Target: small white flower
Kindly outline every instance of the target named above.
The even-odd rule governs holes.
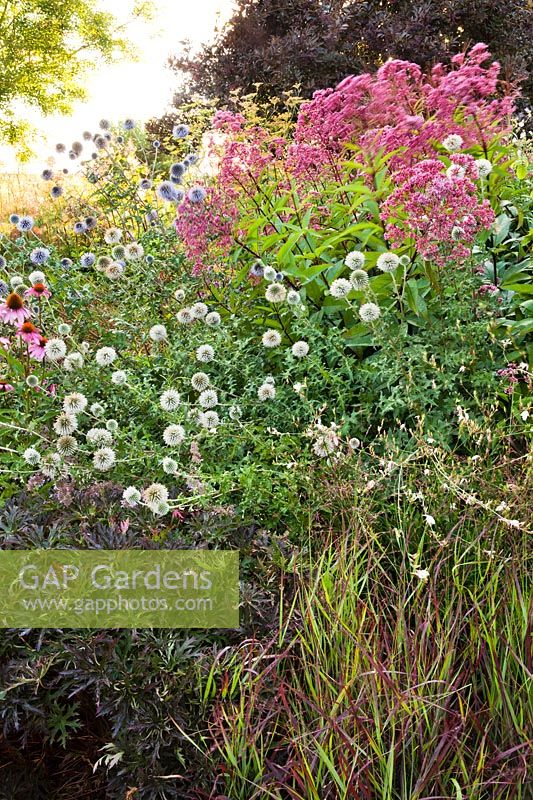
[[[398,267],[400,260],[398,256],[393,253],[387,252],[380,255],[377,260],[377,266],[381,271],[386,273],[394,271]]]
[[[280,333],[276,330],[271,329],[265,332],[262,337],[262,343],[264,347],[269,348],[273,348],[277,347],[281,344],[282,338]]]
[[[45,356],[49,359],[53,361],[58,361],[65,357],[67,350],[67,346],[65,342],[61,339],[57,338],[52,338],[48,340],[45,346]]]
[[[128,377],[126,372],[122,370],[118,370],[113,372],[111,376],[111,380],[114,385],[121,386],[125,385],[127,381],[127,377]]]
[[[169,513],[170,509],[170,504],[166,501],[162,501],[158,503],[150,505],[150,509],[154,515],[159,516],[163,516]]]
[[[375,321],[380,318],[381,312],[379,306],[371,302],[369,303],[362,304],[359,310],[359,315],[362,321],[366,323],[370,323]]]
[[[29,447],[24,451],[23,456],[24,460],[31,466],[35,466],[39,464],[41,460],[41,455],[37,449],[33,447]]]
[[[461,136],[457,134],[449,134],[442,142],[442,146],[449,152],[455,152],[461,149],[463,144],[463,140]]]
[[[347,254],[344,262],[347,267],[351,270],[362,269],[365,262],[365,254],[359,251],[352,251]]]
[[[41,271],[37,270],[29,273],[28,279],[31,284],[40,283],[45,283],[45,274]],[[66,332],[61,331],[61,325],[57,327],[59,332],[63,335],[67,335],[70,331],[64,331]]]
[[[195,319],[201,319],[205,318],[208,312],[208,308],[206,304],[202,302],[196,302],[190,309],[192,314]]]
[[[137,488],[132,486],[128,486],[123,492],[122,496],[125,503],[129,506],[134,507],[140,502],[141,498],[141,494]]]
[[[208,345],[200,345],[196,350],[196,360],[203,363],[207,363],[213,360],[215,356],[215,352],[212,346]]]
[[[307,356],[309,352],[309,346],[307,342],[302,340],[294,343],[291,349],[293,355],[297,358],[303,358]]]
[[[446,171],[446,175],[449,180],[461,180],[465,177],[466,171],[465,167],[461,165],[453,164],[448,167]]]
[[[299,305],[300,303],[300,296],[299,292],[293,289],[290,289],[287,294],[287,303],[290,305]]]
[[[180,288],[174,291],[174,297],[178,302],[182,302],[185,299],[186,295],[185,291]]]
[[[165,428],[163,435],[163,439],[166,445],[174,447],[181,445],[185,439],[186,436],[184,428],[178,424],[171,424]]]
[[[369,285],[369,277],[365,270],[360,269],[356,269],[351,273],[350,277],[350,281],[354,289],[359,291],[363,291],[367,289]]]
[[[103,447],[94,452],[93,458],[93,464],[95,468],[100,471],[107,471],[112,468],[116,460],[116,453],[109,447]]]
[[[163,471],[167,474],[172,475],[176,473],[178,468],[177,462],[173,459],[169,457],[165,457],[162,461],[162,465]]]
[[[263,402],[274,399],[276,396],[276,390],[274,386],[270,383],[264,383],[258,388],[257,393],[259,400]]]
[[[460,226],[453,226],[451,232],[451,236],[452,240],[456,242],[460,241],[464,238],[465,234],[464,228]]]
[[[287,295],[287,291],[285,287],[280,283],[274,282],[269,285],[265,293],[265,297],[267,301],[278,304],[279,303],[283,303],[285,300]]]
[[[218,403],[218,397],[217,392],[211,389],[207,389],[200,394],[198,401],[201,406],[206,409],[215,407]]]
[[[113,244],[117,244],[121,241],[122,235],[122,230],[115,227],[113,227],[106,230],[104,234],[104,241],[108,244],[112,245]]]
[[[134,242],[129,244],[125,246],[125,256],[126,260],[131,261],[136,261],[141,259],[144,254],[144,248],[139,244]]]
[[[527,409],[525,409],[521,411],[520,414],[521,419],[525,422],[529,418],[530,414],[529,410]]]
[[[206,373],[202,372],[198,372],[192,375],[191,381],[191,385],[196,391],[201,392],[205,390],[210,385],[210,381],[209,377]]]
[[[435,518],[429,514],[425,513],[424,516],[425,521],[428,526],[433,527],[436,523]]]
[[[163,410],[169,412],[175,411],[179,407],[180,403],[180,394],[176,390],[170,389],[165,391],[164,391],[160,398],[160,405]]]
[[[428,570],[424,569],[414,569],[413,571],[413,575],[417,577],[420,581],[427,581],[430,576],[430,574]]]
[[[510,527],[517,528],[515,529],[519,529],[522,527],[522,523],[519,520],[515,519],[506,519],[502,518],[501,521]]]
[[[112,443],[113,439],[111,432],[104,428],[91,428],[86,434],[86,438],[88,443],[97,447],[101,447],[108,446]]]
[[[165,341],[167,338],[167,331],[165,326],[161,324],[156,324],[150,328],[149,335],[152,340],[156,342]]]
[[[355,450],[360,448],[361,444],[360,440],[358,438],[354,437],[355,438],[351,438],[348,442],[348,445],[351,450]]]
[[[213,327],[218,326],[221,322],[221,317],[219,313],[215,311],[208,313],[205,317],[205,322],[208,326]]]
[[[229,408],[229,416],[233,421],[240,419],[242,415],[242,410],[239,405],[234,405]]]
[[[292,387],[294,392],[300,395],[302,395],[305,390],[305,386],[303,383],[297,382]]]
[[[63,401],[63,408],[65,412],[72,414],[78,414],[83,412],[87,406],[88,402],[86,397],[81,393],[76,392],[66,395]]]
[[[504,501],[503,501],[495,508],[496,512],[501,512],[508,508],[508,504]]]
[[[352,289],[352,285],[350,281],[346,279],[342,278],[338,278],[332,282],[329,292],[331,296],[337,299],[341,299],[346,297]]]
[[[478,174],[480,178],[484,178],[488,176],[491,172],[493,167],[490,161],[484,158],[479,158],[474,162],[477,168]]]
[[[114,348],[110,347],[102,347],[96,351],[95,357],[96,361],[99,366],[107,366],[111,364],[116,360],[117,354]]]
[[[53,426],[55,432],[59,435],[72,434],[78,427],[78,422],[76,416],[71,413],[64,412],[57,417]]]
[[[200,414],[198,418],[198,423],[203,427],[207,429],[212,430],[216,429],[220,423],[219,415],[216,411],[209,410]]]
[[[189,324],[194,321],[194,316],[189,308],[182,308],[176,316],[177,321],[181,324]]]

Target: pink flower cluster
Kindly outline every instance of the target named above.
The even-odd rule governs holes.
[[[235,224],[238,217],[238,210],[234,200],[234,192],[223,191],[211,187],[206,190],[206,197],[204,203],[193,203],[187,197],[179,208],[175,225],[178,236],[182,239],[188,258],[193,262],[193,273],[196,274],[206,267],[205,258],[209,254],[213,257],[215,251],[223,256],[227,255],[234,243],[234,235]]]
[[[397,188],[386,198],[381,209],[382,220],[385,224],[385,235],[393,248],[400,248],[408,239],[416,248],[417,252],[427,259],[442,265],[451,261],[462,262],[470,255],[472,240],[481,228],[490,226],[495,216],[488,200],[479,201],[475,181],[479,177],[475,161],[471,156],[459,154],[451,157],[451,165],[447,169],[444,163],[437,159],[426,159],[397,172],[396,177]]]
[[[291,149],[292,166],[296,173],[311,174],[328,168],[333,158],[338,157],[347,144],[355,144],[374,152],[380,148],[389,153],[401,147],[404,151],[393,158],[392,169],[402,163],[411,163],[434,153],[435,144],[451,134],[461,134],[466,148],[475,144],[486,144],[487,137],[492,137],[508,128],[515,92],[499,93],[499,64],[495,62],[482,66],[491,57],[485,44],[477,44],[468,53],[455,56],[450,69],[438,63],[427,76],[417,64],[400,60],[390,60],[373,75],[369,74],[348,77],[336,87],[315,92],[312,100],[302,106],[295,131],[295,142]]]

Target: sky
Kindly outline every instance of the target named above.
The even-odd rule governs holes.
[[[234,0],[153,0],[155,8],[154,20],[133,23],[129,29],[129,38],[134,42],[138,57],[137,62],[124,61],[110,65],[100,64],[87,76],[86,85],[88,92],[87,100],[76,104],[70,117],[57,115],[45,117],[36,112],[29,112],[25,115],[40,131],[40,139],[32,146],[38,156],[22,168],[17,164],[13,149],[0,146],[0,171],[15,171],[40,172],[47,156],[52,155],[56,143],[60,141],[68,144],[79,137],[83,130],[95,130],[99,119],[106,118],[115,121],[129,117],[141,122],[164,113],[178,84],[177,75],[166,67],[167,57],[178,51],[182,40],[189,39],[195,48],[212,38],[215,32],[231,15]],[[112,10],[121,21],[132,4],[124,0],[113,0]],[[101,0],[101,4],[109,9],[109,4]]]

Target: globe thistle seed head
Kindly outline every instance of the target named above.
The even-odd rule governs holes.
[[[60,436],[56,442],[56,450],[62,457],[67,458],[72,456],[77,451],[78,447],[78,442],[73,436],[69,435]]]
[[[282,339],[281,335],[278,330],[271,329],[266,331],[262,336],[262,343],[265,348],[274,348],[278,347],[281,343]]]
[[[163,434],[163,440],[167,446],[174,447],[181,445],[184,441],[186,436],[183,426],[176,424],[171,424],[164,429]]]
[[[164,391],[160,398],[160,406],[164,411],[169,412],[173,412],[177,410],[180,405],[180,394],[176,390],[170,389],[165,391]]]
[[[158,483],[154,483],[142,490],[142,499],[151,510],[158,508],[161,503],[167,503],[169,495],[168,489],[163,485]]]
[[[176,316],[177,320],[180,324],[191,324],[194,320],[194,316],[189,308],[183,308],[178,312]]]
[[[97,402],[94,402],[90,407],[90,412],[93,416],[98,417],[102,416],[105,410],[103,405]]]
[[[266,300],[272,303],[279,304],[285,301],[287,295],[287,291],[281,283],[275,282],[269,285],[266,290],[265,295]]]
[[[78,392],[74,392],[66,395],[63,401],[63,409],[66,413],[75,414],[79,414],[84,411],[88,404],[86,396]]]
[[[96,269],[102,272],[113,263],[113,259],[108,256],[100,256],[96,262]]]
[[[32,374],[31,374],[27,376],[26,380],[26,384],[27,384],[29,388],[36,388],[39,384],[39,379],[36,375]]]
[[[264,266],[263,271],[263,276],[265,280],[269,282],[273,282],[276,281],[276,277],[277,273],[275,269],[273,267],[266,265],[268,266]]]
[[[109,447],[102,447],[95,451],[93,455],[93,464],[95,469],[99,471],[109,471],[114,465],[116,461],[116,455],[114,450]]]
[[[215,352],[212,346],[206,344],[199,346],[196,350],[196,360],[203,363],[207,363],[213,360],[215,356]]]
[[[475,161],[475,165],[477,168],[479,178],[485,178],[491,173],[493,168],[491,163],[488,159],[480,158]]]
[[[144,253],[144,248],[138,242],[133,242],[125,246],[125,250],[124,257],[129,261],[138,261],[143,257]]]
[[[202,302],[196,302],[190,309],[192,314],[195,319],[201,319],[205,318],[208,312],[208,308],[206,304]]]
[[[85,217],[84,221],[86,226],[86,229],[90,231],[95,229],[97,225],[97,218],[94,216],[90,215],[90,216]]]
[[[117,280],[121,278],[124,272],[124,265],[118,261],[114,261],[105,267],[104,272],[107,278],[111,280]]]
[[[195,204],[199,204],[205,201],[207,195],[206,191],[203,187],[197,186],[190,189],[187,194],[188,199],[191,203]]]
[[[104,118],[99,121],[99,128],[104,131],[106,131],[110,130],[111,126],[111,125],[110,121]]]
[[[299,292],[293,289],[290,289],[287,294],[287,303],[290,305],[295,306],[300,304],[301,300]]]
[[[349,294],[352,289],[352,285],[349,280],[342,278],[338,278],[332,282],[330,288],[329,292],[331,296],[337,299],[343,299]]]
[[[463,140],[461,136],[457,134],[450,134],[441,143],[445,150],[449,152],[456,152],[462,148],[463,144]]]
[[[229,416],[233,421],[240,419],[242,416],[242,411],[241,407],[237,405],[234,405],[229,408]]]
[[[269,383],[264,383],[258,388],[257,393],[258,399],[262,402],[273,400],[276,396],[276,387]]]
[[[83,150],[83,144],[79,141],[74,141],[71,146],[71,150],[77,155],[80,155]]]
[[[84,131],[82,134],[82,139],[85,141],[92,141],[93,135],[90,131]]]
[[[58,361],[64,358],[67,352],[67,345],[61,338],[53,337],[46,342],[45,347],[45,356],[52,361]]]
[[[302,340],[295,342],[292,346],[291,350],[293,355],[297,358],[301,359],[307,356],[309,352],[309,346],[307,342]]]
[[[216,430],[220,423],[220,419],[218,413],[212,410],[208,410],[199,414],[198,418],[198,422],[200,426],[209,430]]]
[[[192,375],[191,384],[194,389],[199,392],[202,392],[209,387],[210,383],[210,379],[208,375],[204,372],[198,372]]]
[[[124,245],[119,244],[113,247],[111,252],[114,259],[119,260],[121,260],[125,258],[126,250]]]
[[[69,435],[78,429],[78,422],[76,417],[73,413],[63,412],[56,419],[53,426],[54,431],[59,435]]]
[[[23,286],[24,282],[24,280],[21,276],[17,275],[15,275],[10,278],[10,285],[13,290],[17,289],[19,287]]]
[[[124,120],[123,125],[124,129],[129,131],[134,129],[136,127],[136,123],[133,119],[129,118],[128,118]]]
[[[399,257],[393,253],[388,252],[380,254],[378,258],[376,264],[379,270],[385,273],[393,272],[398,266],[400,262]]]
[[[122,386],[126,385],[128,378],[127,373],[123,370],[117,370],[112,373],[111,378],[112,383],[117,386]]]
[[[149,336],[153,341],[158,342],[165,341],[168,337],[167,330],[165,326],[161,324],[156,324],[150,328],[149,332]]]
[[[206,325],[211,326],[209,327],[214,327],[218,326],[221,322],[221,317],[219,313],[215,311],[210,312],[206,315],[204,320]]]
[[[178,463],[173,459],[169,457],[165,457],[162,461],[162,465],[163,471],[167,474],[171,475],[175,475],[178,469]]]
[[[347,255],[344,261],[345,265],[351,270],[355,270],[357,269],[361,270],[364,265],[365,261],[365,254],[359,251],[350,251]]]
[[[185,299],[186,295],[185,291],[183,289],[179,288],[175,290],[174,294],[174,298],[179,302],[183,301]]]
[[[111,347],[102,347],[96,351],[95,358],[98,365],[103,367],[108,366],[114,362],[117,358],[117,354],[115,349]]]
[[[263,263],[258,259],[252,266],[249,273],[250,277],[262,278],[264,274],[264,267]]]
[[[103,136],[101,135],[96,135],[94,139],[94,145],[96,146],[97,150],[100,150],[106,148],[108,143],[107,139]]]
[[[115,434],[118,430],[118,422],[114,419],[108,419],[105,423],[106,429],[110,432]]]
[[[359,315],[362,321],[366,323],[371,323],[379,319],[381,315],[380,307],[374,303],[369,302],[362,305],[359,310]]]
[[[68,269],[73,266],[73,263],[71,259],[67,257],[65,257],[61,259],[60,264],[63,269]]]
[[[198,401],[200,406],[205,409],[212,408],[218,405],[218,396],[216,391],[212,389],[206,389],[199,395]]]
[[[55,146],[55,149],[57,153],[61,154],[65,152],[66,152],[66,148],[65,144],[61,143],[57,143]]]

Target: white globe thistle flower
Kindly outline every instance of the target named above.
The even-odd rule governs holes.
[[[177,472],[178,468],[178,463],[173,459],[169,457],[165,457],[162,461],[162,466],[163,470],[166,474],[173,475]]]
[[[219,313],[215,311],[208,313],[205,317],[205,322],[208,326],[213,327],[218,326],[221,322],[221,317]]]
[[[112,433],[116,433],[118,430],[118,422],[114,419],[110,419],[105,422],[106,429]]]
[[[352,289],[352,285],[349,280],[342,278],[338,278],[332,282],[329,291],[330,295],[336,299],[340,299],[345,298],[349,294]]]
[[[63,402],[63,410],[68,413],[73,414],[78,414],[84,411],[88,404],[87,398],[82,393],[74,392],[65,396]]]
[[[111,445],[113,438],[112,433],[107,430],[108,429],[96,427],[97,428],[91,428],[86,434],[86,439],[89,444],[98,447],[102,447]]]
[[[461,149],[463,145],[463,140],[461,136],[457,134],[449,134],[442,142],[442,146],[449,152],[455,152]]]
[[[168,336],[166,327],[162,324],[156,324],[150,328],[149,333],[150,338],[154,341],[157,342],[165,341]]]
[[[173,447],[181,445],[185,439],[186,436],[184,428],[178,424],[171,424],[165,428],[163,435],[163,439],[166,445]]]
[[[264,347],[269,348],[274,348],[278,347],[281,343],[282,339],[281,334],[276,330],[271,329],[265,332],[262,337],[262,343]]]
[[[93,453],[93,464],[96,470],[104,472],[111,469],[114,465],[116,461],[116,455],[113,449],[109,447],[102,447]]]
[[[57,453],[50,453],[43,456],[40,467],[42,474],[51,479],[55,478],[59,469],[61,465],[61,456]]]
[[[269,285],[266,290],[265,295],[266,300],[270,302],[278,304],[284,302],[286,298],[287,292],[286,288],[280,283],[274,282]]]
[[[464,238],[465,234],[464,228],[460,226],[453,226],[452,230],[451,231],[451,236],[452,240],[457,242]]]
[[[197,302],[191,306],[190,310],[192,315],[196,319],[201,319],[205,318],[208,312],[208,308],[206,304],[202,302]]]
[[[142,490],[142,498],[148,507],[152,510],[157,509],[160,503],[167,502],[169,494],[167,487],[159,483],[154,483]]]
[[[319,426],[319,433],[313,445],[313,450],[315,454],[322,458],[326,458],[338,449],[340,441],[334,425],[327,428],[324,426]]]
[[[215,356],[215,352],[212,346],[208,345],[200,345],[196,350],[196,360],[203,363],[207,363],[213,360]]]
[[[112,245],[118,244],[121,241],[123,233],[122,230],[116,227],[111,227],[105,231],[104,236],[104,240],[107,244]]]
[[[31,466],[36,466],[40,463],[41,459],[41,455],[37,449],[33,447],[29,447],[24,451],[23,456],[24,461]]]
[[[58,361],[64,358],[67,352],[67,345],[61,338],[50,338],[45,346],[45,356],[52,361]]]
[[[164,391],[160,398],[160,407],[165,411],[170,412],[174,411],[179,407],[180,403],[180,394],[176,390],[170,389],[165,391]]]
[[[198,421],[201,426],[207,429],[212,430],[216,429],[220,423],[219,414],[214,411],[210,410],[200,414]]]
[[[56,448],[59,454],[63,457],[70,457],[77,451],[78,447],[78,443],[74,437],[70,435],[64,435],[59,437],[56,443]]]
[[[39,384],[39,379],[36,375],[32,374],[31,374],[27,376],[26,381],[27,386],[31,388],[36,388]]]
[[[114,261],[105,267],[104,273],[108,279],[113,280],[117,280],[121,278],[124,272],[124,267],[119,261]]]
[[[287,303],[290,305],[299,305],[300,303],[300,297],[299,292],[293,289],[290,289],[287,294]]]
[[[257,393],[259,400],[263,402],[274,399],[276,396],[276,389],[272,384],[268,383],[264,383],[258,388]]]
[[[116,350],[112,347],[102,347],[96,351],[95,357],[96,361],[99,366],[108,366],[116,360],[117,356]]]
[[[102,416],[105,410],[103,405],[97,402],[94,402],[90,407],[90,412],[93,416],[97,417]]]
[[[128,377],[126,372],[123,370],[118,370],[113,372],[111,376],[111,380],[114,385],[119,386],[124,386],[127,382]]]
[[[273,376],[269,376],[265,377],[263,382],[266,384],[276,385],[275,384],[275,380]]]
[[[269,266],[265,266],[263,269],[263,276],[266,281],[271,282],[275,281],[276,280],[277,272],[273,267]]]
[[[296,394],[301,395],[302,395],[305,390],[305,386],[302,382],[298,382],[294,384],[293,385],[293,390]]]
[[[134,242],[125,246],[125,255],[126,260],[131,261],[137,261],[141,259],[144,254],[144,250],[143,246],[138,243]]]
[[[194,316],[189,308],[183,308],[178,312],[176,316],[177,320],[180,324],[189,324],[194,321]]]
[[[45,283],[45,275],[42,271],[36,270],[29,273],[28,279],[31,284],[40,283]],[[60,330],[61,326],[60,325],[58,329],[60,333],[64,333]],[[67,333],[71,331],[67,331]]]
[[[125,504],[131,507],[135,507],[141,500],[141,494],[137,488],[133,486],[128,486],[130,487],[125,488],[122,495]]]
[[[206,409],[215,407],[218,403],[218,396],[216,391],[211,389],[202,391],[198,399],[199,405]]]
[[[350,277],[350,281],[354,289],[358,291],[363,291],[367,289],[369,285],[369,277],[366,271],[360,269],[356,269],[352,271]]]
[[[242,416],[242,410],[239,405],[234,405],[229,408],[229,417],[233,420],[237,420],[241,418]]]
[[[78,427],[78,422],[76,417],[73,413],[64,412],[57,417],[53,426],[55,432],[60,435],[72,434]]]
[[[17,275],[15,275],[10,278],[10,284],[13,289],[15,289],[20,286],[24,285],[24,280],[21,276]]]
[[[201,392],[205,390],[210,384],[210,378],[206,373],[202,372],[197,372],[192,376],[191,381],[191,385],[196,391]]]
[[[453,164],[448,167],[446,171],[446,175],[449,180],[461,180],[465,177],[466,171],[465,167],[457,164]]]
[[[365,254],[359,251],[352,251],[347,254],[345,258],[344,263],[350,270],[362,269],[364,265],[365,261]]]
[[[394,253],[387,252],[380,255],[377,260],[377,266],[382,272],[386,273],[393,272],[398,266],[400,262],[400,258]]]
[[[166,501],[162,501],[158,503],[150,505],[149,507],[152,512],[155,516],[164,516],[170,512],[170,504]]]
[[[493,167],[491,163],[488,159],[482,158],[478,158],[475,162],[477,169],[479,178],[484,178],[488,176],[492,171]]]
[[[80,351],[83,355],[87,355],[89,353],[91,348],[89,343],[85,341],[84,341],[79,345]]]
[[[297,358],[303,358],[307,356],[309,352],[309,346],[307,342],[302,340],[294,343],[291,349],[293,355]]]
[[[182,288],[178,288],[174,293],[174,297],[178,302],[182,302],[185,298],[186,297],[186,293]]]
[[[366,323],[370,323],[375,321],[380,318],[381,312],[379,306],[374,303],[370,303],[362,304],[359,310],[359,315],[362,321]]]
[[[427,513],[423,514],[426,524],[430,527],[431,527],[435,526],[436,522],[435,518],[431,515]]]
[[[356,437],[352,437],[348,442],[348,446],[351,450],[355,450],[360,448],[361,444],[360,440]]]

